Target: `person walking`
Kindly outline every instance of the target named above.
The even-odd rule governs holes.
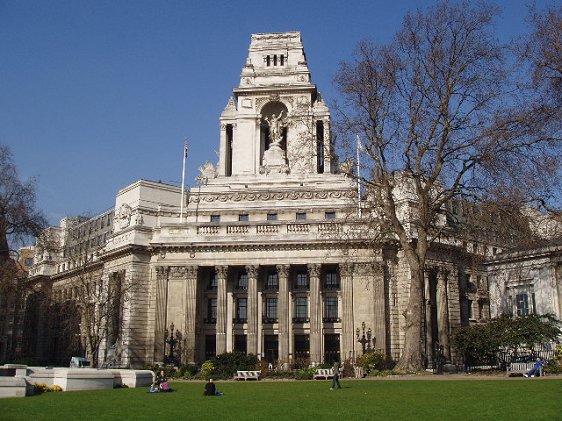
[[[339,363],[336,361],[333,366],[333,372],[332,385],[330,389],[330,390],[334,390],[336,387],[336,385],[338,389],[341,389],[341,386],[339,380]]]

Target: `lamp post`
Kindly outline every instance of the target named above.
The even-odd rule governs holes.
[[[174,325],[175,324],[171,323],[170,330],[170,335],[168,339],[167,333],[169,332],[165,331],[165,341],[169,346],[169,355],[165,357],[165,363],[168,364],[176,363],[176,360],[174,354],[174,349],[175,345],[179,342],[179,330],[176,334],[174,338]]]
[[[366,332],[365,327],[365,322],[362,322],[361,329],[359,328],[356,329],[356,334],[357,342],[362,345],[362,352],[364,355],[367,351],[371,351],[371,340],[373,340],[373,347],[376,340],[377,339],[372,337],[372,331],[369,327]]]

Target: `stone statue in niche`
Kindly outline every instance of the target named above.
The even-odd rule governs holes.
[[[270,140],[272,141],[272,145],[279,145],[282,139],[282,129],[287,125],[287,121],[283,117],[283,111],[281,111],[277,117],[276,114],[272,114],[271,118],[266,116],[264,119],[268,123],[270,131]]]

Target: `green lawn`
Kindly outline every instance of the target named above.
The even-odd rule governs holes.
[[[189,420],[336,420],[534,420],[562,420],[562,379],[545,379],[440,381],[430,380],[401,380],[361,381],[343,379],[341,390],[329,391],[330,381],[228,382],[217,382],[217,389],[224,392],[223,397],[203,397],[203,382],[190,382],[172,383],[173,393],[147,393],[147,388],[75,392],[46,393],[36,397],[0,399],[0,420],[156,420],[160,421]]]

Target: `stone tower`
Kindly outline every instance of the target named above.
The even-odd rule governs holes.
[[[241,73],[239,86],[235,90],[221,116],[220,157],[217,169],[217,176],[240,178],[257,177],[281,177],[319,174],[332,172],[330,133],[330,117],[329,112],[311,79],[299,32],[252,34],[249,53]]]

